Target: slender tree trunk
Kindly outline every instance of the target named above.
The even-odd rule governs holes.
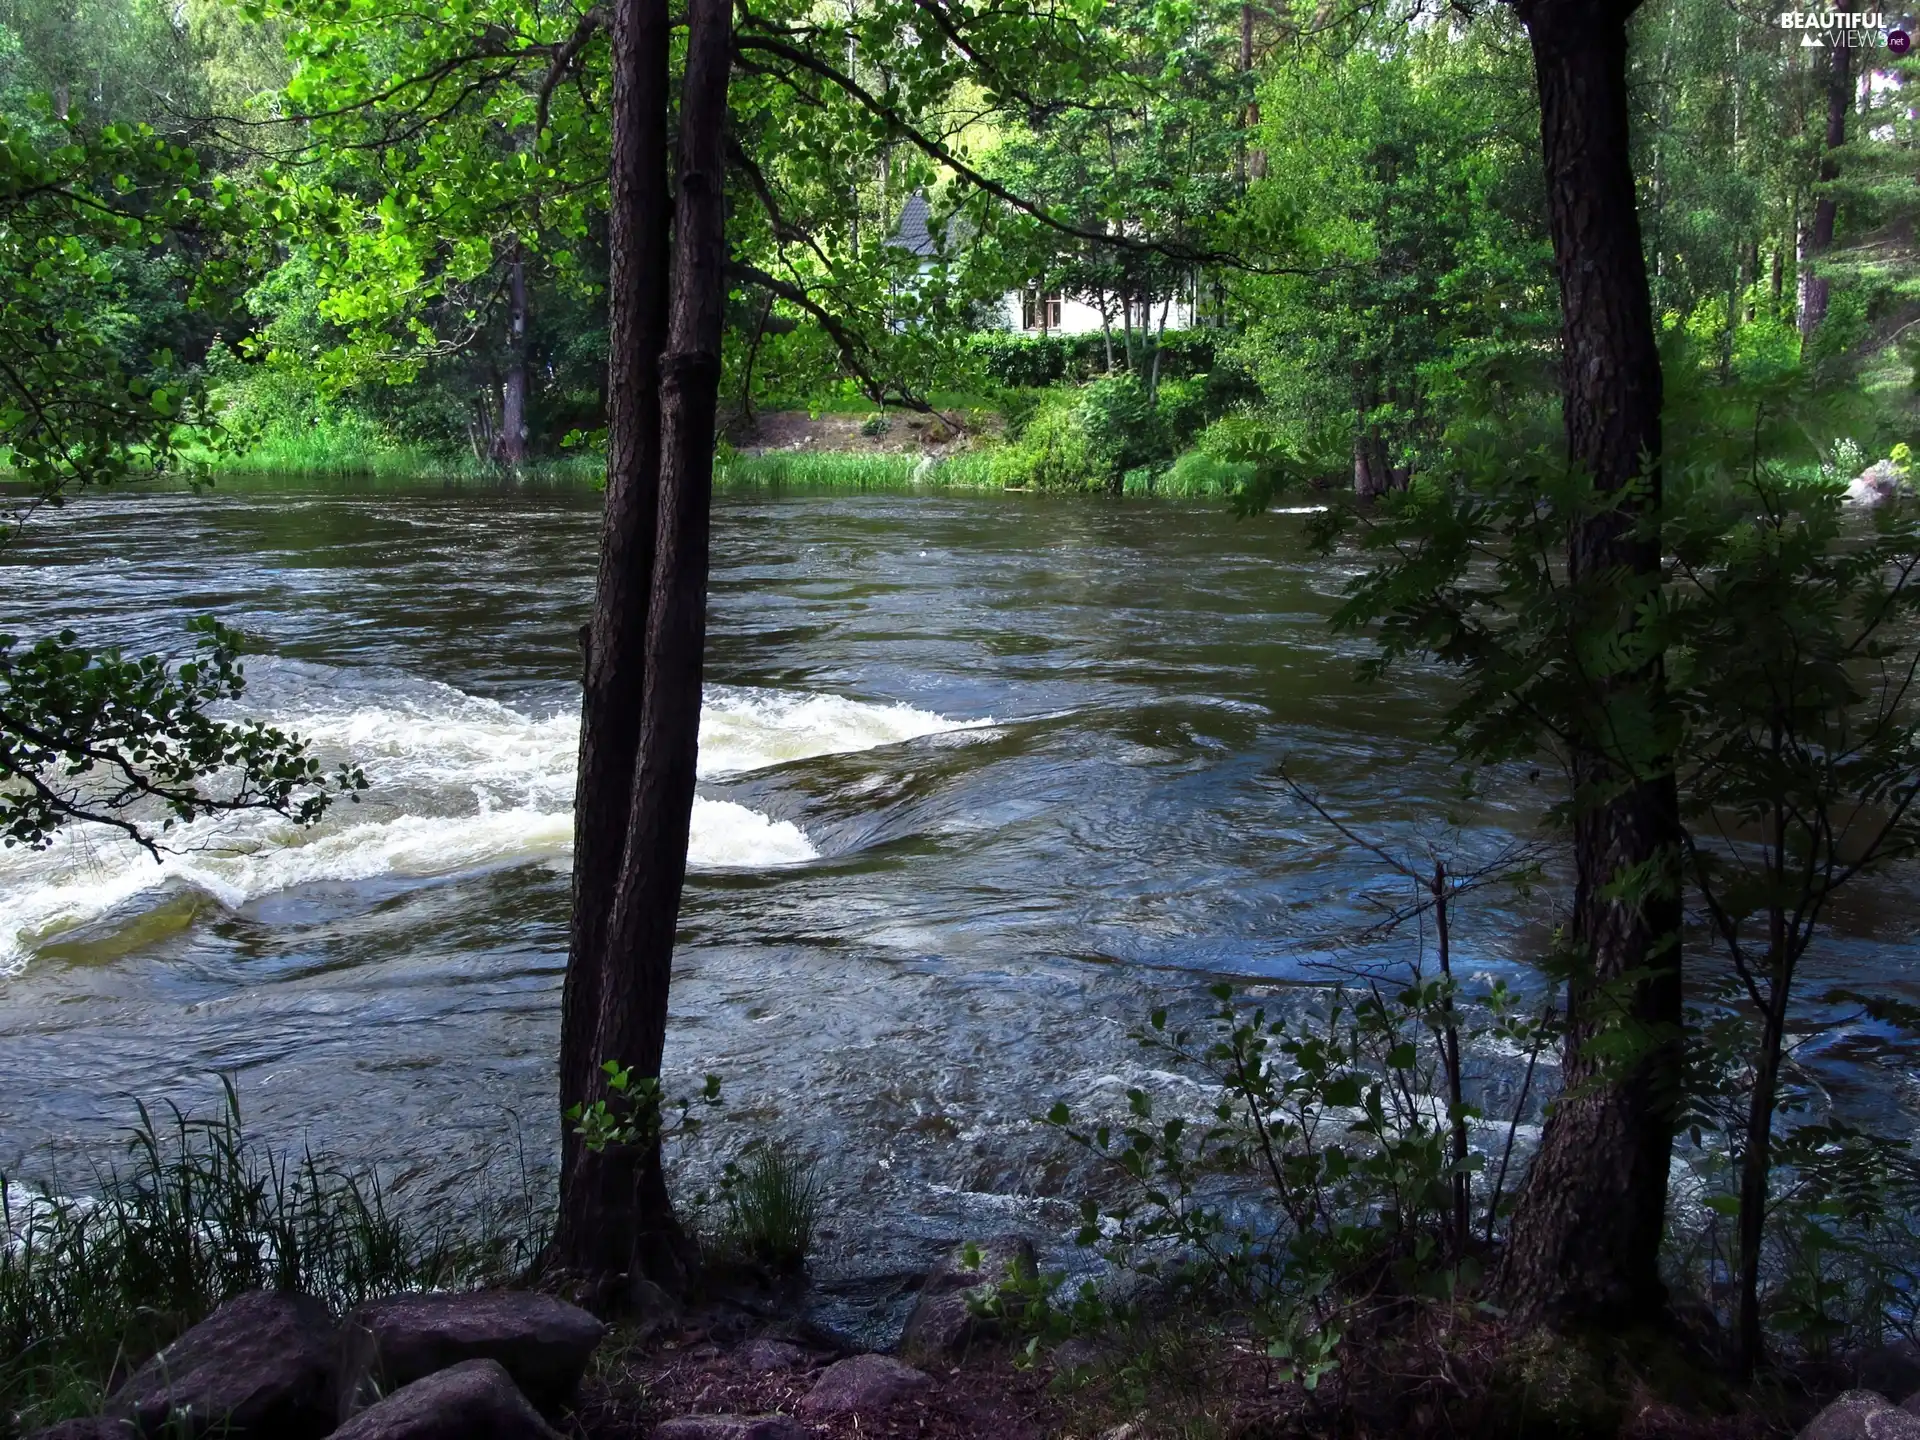
[[[1438,963],[1446,990],[1441,1027],[1442,1056],[1447,1081],[1453,1167],[1453,1251],[1456,1261],[1465,1257],[1470,1241],[1470,1173],[1467,1167],[1470,1156],[1457,1016],[1454,1004],[1449,901],[1449,883],[1444,864],[1436,862],[1430,885],[1434,906]]]
[[[502,386],[502,406],[497,459],[504,464],[517,467],[525,462],[527,434],[528,363],[527,348],[528,307],[523,248],[517,238],[513,241],[509,266],[509,298],[507,364]]]
[[[1825,148],[1819,171],[1821,190],[1816,201],[1812,226],[1806,242],[1806,278],[1800,324],[1803,339],[1810,339],[1826,316],[1830,299],[1830,280],[1816,272],[1817,264],[1832,247],[1838,203],[1832,187],[1839,174],[1838,150],[1846,143],[1846,121],[1852,99],[1851,48],[1835,42],[1830,49],[1827,126]]]
[[[1777,1098],[1784,1025],[1784,1001],[1789,989],[1775,972],[1768,1011],[1764,1014],[1742,1161],[1738,1231],[1740,1254],[1738,1334],[1740,1368],[1750,1376],[1759,1364],[1763,1350],[1758,1298],[1760,1267],[1771,1165],[1771,1126]]]
[[[1156,403],[1164,341],[1164,334],[1173,297],[1170,292],[1163,304],[1156,333],[1152,341],[1153,348],[1147,388],[1147,396],[1149,403]]]
[[[669,347],[660,364],[660,448],[658,517],[647,622],[639,746],[626,827],[623,864],[605,936],[608,964],[596,1034],[597,1054],[619,1058],[643,1078],[661,1074],[673,949],[684,879],[696,778],[709,556],[709,520],[725,285],[724,135],[731,50],[730,0],[690,0],[688,49],[682,91]],[[657,1139],[631,1148],[638,1188],[629,1227],[631,1280],[649,1280],[673,1292],[685,1288],[696,1258],[671,1206]]]
[[[1666,1299],[1657,1271],[1681,1062],[1677,795],[1672,771],[1660,756],[1611,754],[1606,716],[1616,707],[1662,713],[1663,679],[1658,662],[1599,682],[1598,714],[1574,740],[1576,881],[1572,933],[1580,965],[1569,982],[1564,1081],[1513,1219],[1503,1279],[1510,1302],[1521,1315],[1558,1324],[1622,1325],[1659,1315]],[[1630,160],[1625,27],[1636,0],[1523,0],[1518,10],[1530,33],[1540,98],[1550,226],[1563,307],[1563,410],[1570,457],[1602,492],[1620,491],[1643,477],[1651,487],[1610,512],[1581,521],[1569,540],[1568,580],[1586,600],[1581,629],[1633,630],[1637,603],[1659,575],[1659,540],[1634,526],[1659,497],[1661,380]]]
[[[1111,303],[1108,293],[1103,286],[1097,294],[1101,317],[1104,346],[1105,373],[1111,374],[1114,370],[1113,334],[1112,328]]]
[[[606,940],[609,915],[623,870],[632,786],[640,745],[646,645],[660,479],[660,357],[667,339],[669,192],[667,179],[670,15],[666,0],[615,0],[611,29],[613,95],[609,281],[608,480],[594,608],[585,635],[584,693],[576,793],[572,920],[562,1016],[560,1092],[562,1111],[599,1094],[599,1064],[608,1058],[632,1065],[639,1057],[602,1050],[598,1032],[607,991],[627,984],[625,971],[609,968]],[[617,1303],[608,1287],[629,1270],[628,1236],[640,1180],[634,1157],[614,1151],[588,1153],[563,1120],[561,1206],[551,1261],[583,1278],[601,1305]]]

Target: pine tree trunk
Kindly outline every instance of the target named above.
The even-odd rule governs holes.
[[[632,785],[640,745],[646,645],[660,482],[660,362],[667,336],[669,193],[667,182],[670,14],[666,0],[615,0],[611,29],[613,91],[609,301],[608,475],[598,576],[591,622],[585,632],[584,692],[575,807],[573,902],[562,1016],[560,1092],[562,1111],[597,1094],[600,1062],[611,1057],[631,1065],[637,1057],[605,1053],[597,1039],[606,990],[626,983],[624,972],[609,973],[606,928],[623,867]],[[640,1178],[630,1155],[587,1152],[563,1121],[561,1208],[551,1260],[598,1292],[628,1269],[626,1230]]]
[[[1817,199],[1812,226],[1807,238],[1805,260],[1807,269],[1800,323],[1803,339],[1811,337],[1825,318],[1830,302],[1830,281],[1815,270],[1821,258],[1832,248],[1837,214],[1837,198],[1831,188],[1840,171],[1836,153],[1846,142],[1846,121],[1852,99],[1851,49],[1838,41],[1846,37],[1837,31],[1830,53],[1826,142],[1819,173],[1822,190]]]
[[[1575,793],[1582,802],[1573,824],[1576,877],[1572,931],[1580,967],[1569,982],[1564,1081],[1513,1219],[1502,1281],[1520,1315],[1560,1325],[1619,1325],[1658,1316],[1666,1300],[1658,1269],[1680,1067],[1679,907],[1675,876],[1679,830],[1676,783],[1660,757],[1608,754],[1603,720],[1595,720],[1573,755]],[[1551,231],[1563,307],[1563,410],[1570,457],[1602,491],[1616,491],[1645,475],[1652,490],[1609,514],[1583,521],[1569,539],[1569,578],[1576,586],[1597,585],[1585,625],[1633,627],[1635,587],[1652,583],[1661,563],[1657,538],[1633,533],[1634,521],[1659,497],[1661,379],[1629,152],[1626,24],[1636,0],[1597,5],[1576,0],[1524,0],[1519,12],[1530,33],[1540,100]],[[1607,681],[1597,705],[1662,708],[1664,683],[1658,664]],[[1645,878],[1616,892],[1631,873]]]

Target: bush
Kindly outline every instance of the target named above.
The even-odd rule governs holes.
[[[1044,394],[1024,421],[1017,440],[992,455],[992,473],[996,482],[1007,487],[1070,488],[1086,487],[1093,472],[1093,458],[1078,412],[1078,391],[1060,390]]]
[[[1165,426],[1138,379],[1124,373],[1105,377],[1079,389],[1051,391],[1044,394],[1021,428],[1017,440],[996,454],[993,473],[1004,485],[1121,491],[1126,474],[1164,461],[1169,455]]]
[[[1179,456],[1165,473],[1156,477],[1151,489],[1165,495],[1184,497],[1231,497],[1244,493],[1257,482],[1258,469],[1252,462],[1221,460],[1196,450],[1190,450]]]

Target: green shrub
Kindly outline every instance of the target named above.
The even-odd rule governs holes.
[[[1167,459],[1166,431],[1142,384],[1130,374],[1105,376],[1081,388],[1045,391],[1013,442],[998,452],[993,471],[1003,485],[1053,489],[1122,490],[1126,474]]]
[[[1221,460],[1197,450],[1190,450],[1179,456],[1165,473],[1156,477],[1153,490],[1161,494],[1183,497],[1230,497],[1243,493],[1256,482],[1258,466],[1249,461]]]
[[[1057,390],[1044,393],[1020,430],[1017,440],[994,453],[991,472],[998,483],[1008,487],[1079,488],[1091,484],[1096,462],[1079,411],[1079,391]]]

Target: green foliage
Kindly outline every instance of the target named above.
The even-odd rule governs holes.
[[[1164,1008],[1133,1034],[1155,1069],[1204,1078],[1214,1095],[1203,1109],[1130,1088],[1125,1118],[1077,1118],[1065,1101],[1054,1105],[1047,1122],[1114,1173],[1119,1198],[1083,1200],[1079,1243],[1153,1282],[1175,1307],[1226,1305],[1249,1321],[1280,1375],[1312,1389],[1339,1364],[1339,1343],[1351,1327],[1397,1304],[1450,1301],[1479,1276],[1476,1257],[1448,1240],[1456,1168],[1442,1087],[1440,1040],[1457,1015],[1474,1017],[1454,1035],[1464,1044],[1494,1040],[1536,1051],[1547,1033],[1501,982],[1467,997],[1448,980],[1415,976],[1401,989],[1329,992],[1288,1015],[1241,998],[1227,985],[1211,987],[1215,1007],[1201,1035],[1173,1024]],[[1139,1318],[1103,1300],[1090,1281],[1063,1300],[1062,1276],[1001,1287],[1000,1313],[1018,1316],[1033,1335],[1028,1349]],[[1475,1228],[1491,1235],[1505,1192],[1505,1161],[1497,1184],[1483,1189],[1484,1217]],[[1461,1116],[1477,1122],[1481,1113],[1469,1104]],[[1480,1173],[1477,1154],[1465,1173]]]
[[[234,1086],[226,1082],[224,1109],[205,1118],[174,1111],[162,1121],[142,1105],[128,1140],[128,1164],[96,1177],[92,1198],[68,1198],[1,1183],[0,1216],[6,1224],[0,1256],[0,1415],[28,1428],[95,1411],[113,1375],[142,1360],[229,1298],[266,1287],[317,1295],[337,1309],[398,1290],[452,1288],[505,1281],[530,1263],[542,1242],[535,1211],[497,1216],[477,1232],[462,1232],[429,1216],[399,1214],[375,1175],[343,1172],[307,1152],[295,1156],[265,1151],[247,1136]]]
[[[612,1147],[648,1147],[664,1139],[696,1133],[703,1123],[700,1117],[691,1113],[694,1103],[712,1106],[720,1105],[721,1077],[709,1073],[697,1095],[666,1101],[658,1076],[634,1076],[631,1069],[610,1058],[601,1064],[607,1094],[569,1107],[564,1117],[589,1150],[599,1151]]]
[[[1245,461],[1221,460],[1200,450],[1192,450],[1179,455],[1166,472],[1153,478],[1152,489],[1154,493],[1177,497],[1227,498],[1242,495],[1257,483],[1259,471],[1255,464]]]
[[[919,488],[985,489],[999,484],[991,471],[997,452],[978,450],[937,458],[887,453],[781,452],[752,456],[736,455],[724,458],[716,465],[715,484],[790,489],[909,490]]]
[[[1164,464],[1172,452],[1165,412],[1149,398],[1146,386],[1131,374],[1121,373],[1100,378],[1081,388],[1046,392],[1020,426],[1017,436],[993,457],[994,475],[1005,485],[1052,489],[1087,489],[1119,493],[1130,484],[1146,487],[1145,473],[1130,482],[1129,475]]]
[[[242,636],[209,617],[192,622],[197,656],[174,667],[157,657],[126,659],[115,650],[97,651],[80,644],[71,631],[24,646],[12,635],[0,635],[0,781],[0,836],[6,845],[46,846],[59,827],[78,820],[116,828],[158,853],[154,833],[217,811],[270,809],[300,824],[312,824],[339,793],[354,799],[368,784],[359,769],[344,764],[330,777],[297,737],[258,721],[238,722],[217,718],[210,710],[243,695]]]
[[[993,384],[1019,389],[1038,389],[1066,383],[1083,383],[1105,372],[1108,340],[1100,331],[1070,335],[985,331],[968,337],[965,348]],[[1161,338],[1158,349],[1162,378],[1181,378],[1206,373],[1214,368],[1217,337],[1208,331],[1175,331]],[[1115,362],[1125,364],[1124,351],[1115,345]]]
[[[781,1143],[768,1141],[750,1145],[743,1162],[729,1162],[724,1169],[718,1190],[727,1214],[721,1242],[748,1262],[778,1276],[803,1272],[811,1247],[818,1214],[818,1193],[815,1164]]]

